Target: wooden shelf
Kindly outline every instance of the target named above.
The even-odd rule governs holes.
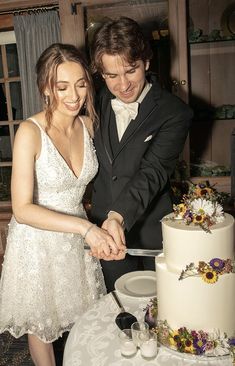
[[[215,188],[220,192],[225,192],[231,194],[231,177],[229,176],[207,176],[205,177],[202,176],[198,177],[191,177],[190,180],[195,184],[199,183],[203,181],[209,181],[211,186],[214,186],[215,184]]]
[[[198,41],[192,42],[194,41],[189,41],[189,45],[192,46],[192,45],[196,45],[201,44],[199,45],[206,44],[216,44],[226,42],[224,43],[230,42],[234,42],[235,40],[235,38],[229,38],[231,39],[226,39],[210,40],[204,40]]]

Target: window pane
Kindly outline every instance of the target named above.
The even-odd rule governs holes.
[[[0,48],[0,78],[3,78],[3,67],[2,60],[2,56],[1,45]]]
[[[12,107],[13,120],[19,120],[23,118],[22,101],[21,90],[21,86],[20,82],[11,82],[10,85],[10,91]]]
[[[0,84],[0,121],[8,121],[7,107],[5,93],[5,88],[4,84]]]
[[[8,76],[11,77],[15,76],[19,76],[19,69],[18,60],[17,49],[16,44],[10,44],[6,45],[7,62],[8,66]]]
[[[15,135],[18,129],[19,125],[20,124],[16,124],[15,126],[14,124],[14,135]]]
[[[12,156],[10,139],[10,135],[9,126],[0,126],[0,161],[3,162],[11,161],[12,160]]]
[[[11,167],[0,167],[0,201],[9,201],[11,200],[10,189],[11,171]]]

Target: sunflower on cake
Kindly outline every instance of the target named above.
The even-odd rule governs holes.
[[[234,223],[234,218],[229,214],[223,212],[221,194],[207,183],[190,184],[188,193],[184,195],[181,203],[174,206],[174,212],[162,219],[163,249],[163,254],[156,257],[157,295],[157,301],[152,301],[148,309],[148,313],[155,309],[155,320],[157,315],[156,330],[161,343],[177,351],[196,355],[217,356],[223,356],[234,350],[235,330],[235,319],[234,315],[235,303],[235,276]]]

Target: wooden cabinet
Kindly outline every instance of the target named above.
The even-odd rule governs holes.
[[[189,21],[191,22],[189,34],[190,86],[190,103],[194,109],[195,113],[195,118],[190,137],[190,146],[191,174],[195,176],[202,170],[214,176],[225,175],[230,176],[231,142],[231,138],[232,132],[235,127],[235,95],[234,91],[235,79],[234,65],[235,61],[235,3],[231,1],[224,1],[214,0],[212,3],[204,0],[189,0]],[[229,30],[229,18],[233,11],[233,24],[231,24],[231,30]]]
[[[231,0],[215,0],[211,1],[205,0],[175,0],[170,6],[169,15],[176,14],[178,19],[172,21],[172,16],[169,16],[169,26],[174,48],[180,57],[178,70],[173,67],[172,75],[175,85],[173,92],[180,96],[191,105],[195,114],[193,123],[183,156],[190,167],[190,175],[194,181],[207,179],[216,184],[219,190],[231,192],[231,179],[230,175],[231,163],[231,143],[232,133],[235,128],[235,95],[234,91],[235,79],[234,67],[235,63],[235,2]],[[180,9],[183,17],[179,17]],[[187,35],[187,40],[185,45],[185,35]]]

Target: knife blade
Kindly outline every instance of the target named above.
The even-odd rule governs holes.
[[[143,249],[131,248],[127,248],[126,250],[126,254],[128,254],[132,256],[145,256],[154,257],[164,252],[162,250],[154,249]],[[84,248],[86,250],[90,250],[90,247],[87,245],[85,245]]]

